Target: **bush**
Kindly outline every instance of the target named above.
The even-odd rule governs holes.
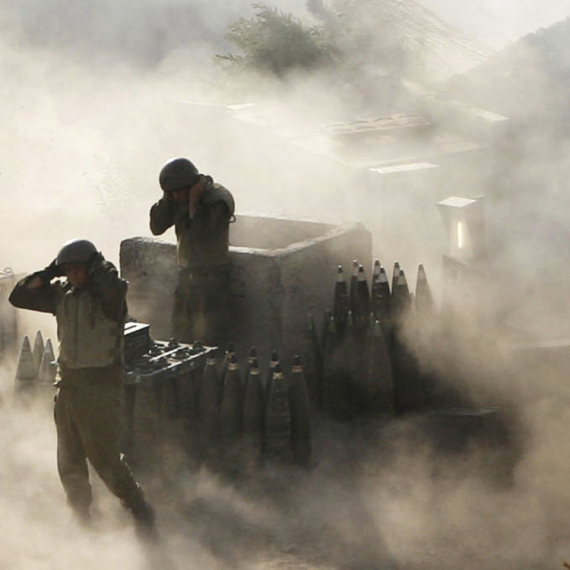
[[[296,70],[312,71],[330,66],[334,61],[334,50],[327,43],[321,29],[317,27],[307,27],[294,17],[262,4],[254,4],[255,16],[249,19],[241,18],[231,24],[225,37],[237,47],[239,55],[217,55],[219,60],[232,67],[269,73],[280,78],[284,77],[290,72]]]

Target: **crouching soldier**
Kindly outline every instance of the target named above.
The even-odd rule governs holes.
[[[90,240],[72,239],[63,244],[55,260],[47,267],[24,278],[17,283],[9,298],[10,302],[16,307],[55,314],[59,344],[58,362],[60,374],[54,412],[57,435],[57,463],[59,475],[71,507],[81,522],[89,523],[92,496],[87,459],[107,486],[133,514],[138,534],[150,538],[156,538],[153,510],[146,500],[142,489],[135,479],[120,449],[123,389],[123,344],[124,324],[127,313],[126,297],[127,283],[120,278],[113,264],[105,260]],[[55,278],[66,276],[64,280]]]

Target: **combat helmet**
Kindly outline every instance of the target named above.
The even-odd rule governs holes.
[[[70,239],[63,244],[57,255],[56,261],[58,266],[60,266],[67,264],[85,264],[89,263],[97,252],[95,245],[90,241],[83,239]]]
[[[192,186],[198,179],[200,175],[194,164],[189,159],[179,157],[173,158],[166,162],[159,175],[159,182],[162,189],[166,192],[170,192]]]

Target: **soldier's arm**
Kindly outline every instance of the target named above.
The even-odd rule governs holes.
[[[113,264],[100,257],[95,260],[90,269],[90,281],[89,285],[94,295],[101,303],[103,311],[108,318],[118,321],[122,320],[126,317],[127,308],[126,304],[127,282],[120,278],[116,269]]]
[[[228,224],[230,218],[230,214],[229,209],[226,203],[220,201],[215,203],[210,206],[210,213],[209,217],[210,225],[210,230],[213,234],[217,234],[222,231],[224,231]]]
[[[224,187],[219,184],[213,183],[204,195],[203,202],[208,209],[208,215],[210,231],[214,234],[227,230],[227,226],[233,216],[235,209],[235,204],[232,194]]]
[[[153,235],[161,235],[176,222],[176,205],[173,201],[169,200],[165,197],[163,197],[151,207],[150,214],[150,228]]]
[[[51,283],[51,277],[45,269],[34,273],[18,281],[9,297],[9,301],[14,307],[55,314],[56,310],[56,305],[57,289],[61,286],[61,282]]]

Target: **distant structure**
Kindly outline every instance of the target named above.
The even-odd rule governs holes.
[[[393,109],[387,113],[351,118],[323,124],[308,124],[274,103],[249,103],[229,106],[220,110],[233,119],[257,129],[262,128],[303,151],[320,155],[324,162],[331,160],[341,167],[350,170],[369,187],[376,188],[378,196],[406,188],[407,192],[421,192],[432,203],[457,192],[458,187],[465,188],[467,171],[469,192],[481,193],[495,167],[494,152],[504,141],[511,130],[511,121],[507,117],[454,100],[443,99],[420,86],[407,82],[399,88],[405,93],[400,98],[404,103],[392,102]]]

